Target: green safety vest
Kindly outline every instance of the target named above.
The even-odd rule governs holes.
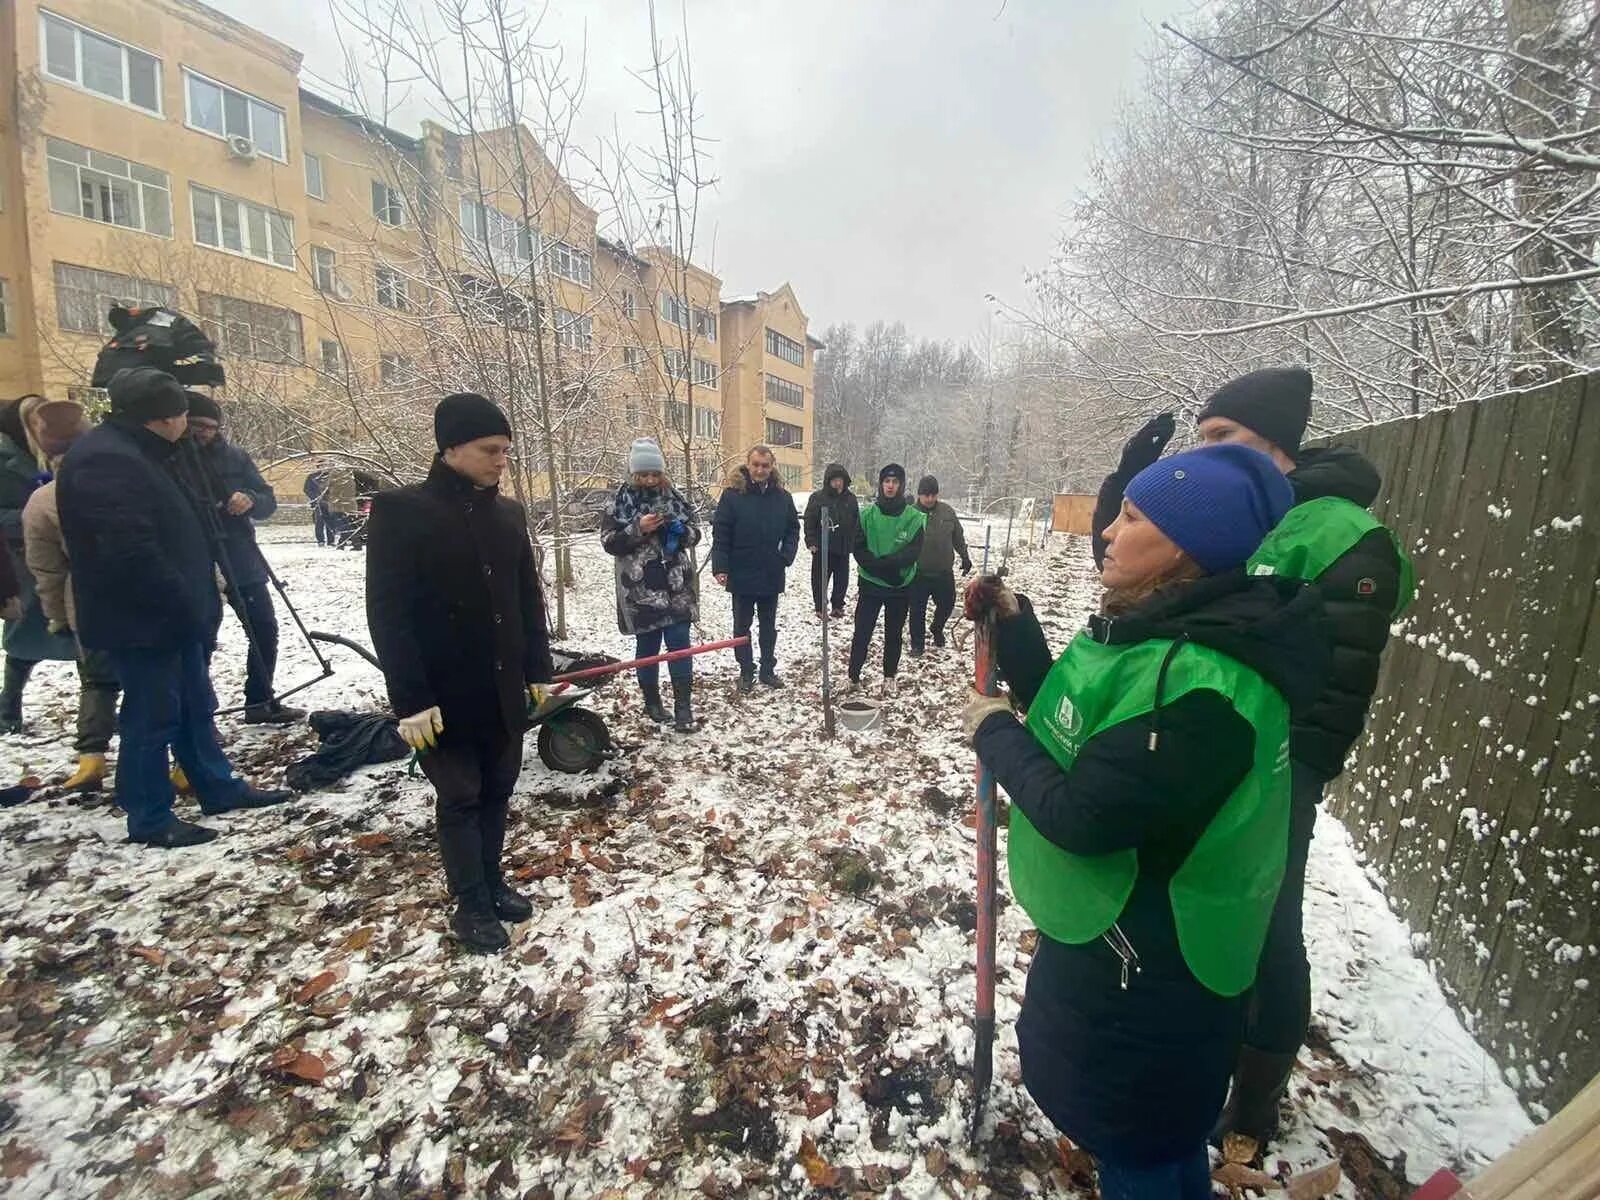
[[[1375,529],[1385,529],[1393,543],[1401,566],[1396,606],[1391,616],[1398,617],[1415,597],[1415,576],[1413,564],[1396,536],[1362,506],[1343,498],[1330,496],[1310,500],[1293,507],[1263,541],[1246,566],[1251,575],[1277,575],[1306,582],[1315,582],[1341,557]]]
[[[899,515],[890,517],[875,503],[862,512],[861,522],[868,550],[875,556],[885,557],[903,547],[925,528],[927,515],[914,504],[907,504]],[[916,574],[917,564],[913,562],[902,572],[902,577],[894,581],[882,579],[870,573],[864,568],[857,568],[860,578],[884,588],[903,588],[909,586]]]
[[[1290,804],[1289,709],[1281,694],[1252,669],[1209,647],[1186,642],[1171,659],[1162,691],[1163,705],[1195,689],[1210,688],[1225,696],[1256,732],[1252,770],[1223,804],[1170,881],[1168,889],[1179,945],[1189,969],[1205,987],[1223,996],[1237,996],[1252,985],[1286,863]],[[1029,709],[1026,726],[1064,770],[1069,770],[1081,749],[1096,733],[1153,710],[1158,673],[1173,641],[1159,638],[1128,645],[1108,645],[1080,632],[1049,672]],[[1134,888],[1140,866],[1134,849],[1090,856],[1072,854],[1046,839],[1015,805],[1010,812],[1008,863],[1014,893],[1040,931],[1060,942],[1080,945],[1101,936],[1116,922]]]

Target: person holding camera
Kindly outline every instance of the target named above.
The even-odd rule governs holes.
[[[692,624],[699,619],[695,568],[690,552],[702,535],[692,505],[669,483],[663,454],[654,439],[640,438],[633,442],[628,455],[629,478],[619,486],[601,520],[601,543],[614,560],[619,631],[634,636],[637,659],[661,654],[663,643],[668,651],[684,650],[690,645]],[[692,705],[693,659],[686,657],[667,664],[675,702],[670,718],[661,700],[658,664],[637,668],[637,677],[647,715],[659,724],[671,722],[680,734],[694,729]]]

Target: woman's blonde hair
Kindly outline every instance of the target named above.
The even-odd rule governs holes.
[[[1136,608],[1159,593],[1179,588],[1204,577],[1208,573],[1186,553],[1181,551],[1174,564],[1154,577],[1119,588],[1107,588],[1102,598],[1101,613],[1110,616],[1122,615]]]
[[[635,486],[644,486],[640,481],[640,477],[647,474],[659,476],[661,482],[660,486],[670,486],[670,480],[668,474],[664,469],[659,471],[654,471],[632,472],[630,476],[630,482]]]

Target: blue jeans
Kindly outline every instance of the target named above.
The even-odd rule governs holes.
[[[130,838],[144,838],[159,832],[171,819],[174,794],[168,771],[167,752],[169,746],[206,809],[229,807],[241,797],[245,786],[216,742],[213,724],[216,702],[206,667],[206,653],[197,640],[174,649],[113,651],[109,654],[123,689],[120,723],[121,745],[116,778],[116,800],[126,813]]]
[[[645,658],[661,653],[664,641],[667,652],[688,648],[691,637],[691,624],[684,621],[647,633],[636,634],[636,658]],[[674,684],[686,684],[691,681],[693,672],[692,658],[685,657],[668,663],[669,675]],[[636,668],[639,683],[646,687],[657,687],[659,680],[659,663]]]
[[[1186,1158],[1158,1165],[1123,1165],[1097,1160],[1100,1197],[1104,1200],[1210,1200],[1212,1195],[1208,1152],[1202,1144]]]

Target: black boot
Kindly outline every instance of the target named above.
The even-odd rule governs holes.
[[[246,705],[243,716],[244,723],[251,724],[288,725],[295,724],[305,719],[306,715],[305,710],[276,703]]]
[[[1272,1053],[1241,1045],[1231,1088],[1226,1105],[1212,1132],[1211,1141],[1220,1148],[1227,1134],[1236,1133],[1253,1138],[1262,1151],[1276,1137],[1278,1130],[1278,1106],[1296,1061],[1296,1053]]]
[[[265,808],[285,803],[294,798],[294,792],[286,789],[278,789],[266,790],[247,785],[241,794],[233,801],[221,805],[207,804],[203,798],[200,807],[205,815],[217,815],[228,812]]]
[[[469,952],[483,954],[499,953],[510,945],[509,937],[498,919],[486,886],[478,885],[457,898],[457,906],[450,920],[450,930],[455,937]]]
[[[695,725],[691,702],[692,694],[692,681],[686,682],[673,681],[672,686],[675,700],[674,711],[674,730],[679,733],[688,733],[694,731]]]
[[[644,702],[645,713],[651,720],[661,724],[669,723],[672,719],[663,705],[658,682],[652,682],[648,683],[641,681],[639,685]]]
[[[491,900],[496,917],[501,921],[520,922],[530,919],[533,913],[533,905],[525,896],[512,889],[501,879],[497,879],[489,886]]]
[[[18,734],[23,731],[22,710],[23,692],[36,663],[30,660],[20,659],[7,656],[4,663],[3,682],[0,686],[0,734]]]
[[[753,691],[755,684],[755,673],[754,668],[741,668],[738,690],[741,695],[749,694]],[[676,693],[676,683],[674,687]]]
[[[129,840],[149,846],[161,848],[180,848],[202,844],[215,839],[218,835],[218,830],[185,821],[174,816],[170,818],[165,826],[153,834]]]
[[[771,689],[781,689],[785,687],[785,683],[776,673],[775,668],[768,667],[761,670],[758,681],[764,686]]]

